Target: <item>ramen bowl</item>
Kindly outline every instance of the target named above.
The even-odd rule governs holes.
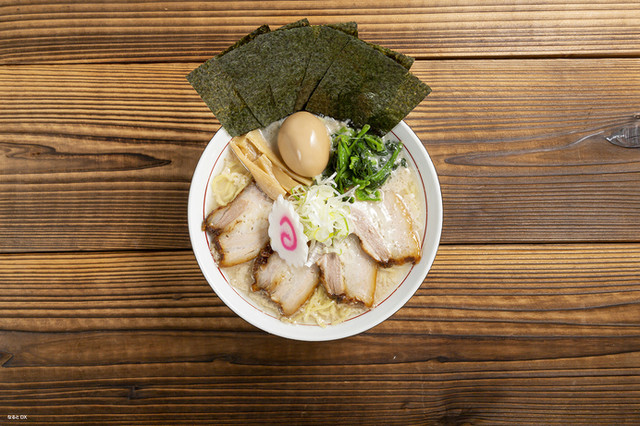
[[[227,154],[232,137],[222,127],[213,137],[205,149],[195,169],[190,188],[188,204],[188,225],[192,247],[199,266],[205,278],[218,297],[236,314],[251,324],[269,333],[286,338],[305,341],[323,341],[345,338],[367,331],[389,318],[409,300],[423,283],[434,260],[439,244],[442,226],[442,198],[438,179],[435,168],[423,144],[406,123],[402,121],[392,131],[390,136],[403,142],[409,167],[415,168],[420,185],[417,193],[425,199],[427,208],[425,232],[420,236],[422,244],[422,255],[420,261],[412,265],[406,275],[392,292],[370,309],[354,317],[340,323],[323,326],[308,324],[300,324],[282,320],[231,285],[225,273],[216,263],[211,252],[210,240],[201,225],[210,210],[211,180],[223,166],[223,159]]]

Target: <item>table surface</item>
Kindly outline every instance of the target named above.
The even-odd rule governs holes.
[[[5,0],[0,8],[0,424],[74,422],[105,424],[286,423],[446,424],[481,423],[640,423],[640,140],[640,8],[636,2],[543,1],[375,1],[56,2]],[[405,118],[425,144],[439,174],[445,210],[441,244],[431,271],[416,294],[388,320],[365,333],[338,341],[310,343],[286,340],[260,331],[235,315],[215,295],[200,272],[189,244],[186,216],[188,190],[195,165],[219,124],[184,77],[189,71],[259,25],[278,26],[306,16],[313,24],[357,20],[361,38],[416,57],[411,71],[433,88],[433,93]],[[623,129],[628,137],[612,143]]]

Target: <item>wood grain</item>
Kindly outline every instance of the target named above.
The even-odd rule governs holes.
[[[6,0],[0,6],[0,423],[69,424],[481,424],[640,424],[640,149],[615,146],[606,137],[640,125],[640,7],[633,1],[457,1],[207,1],[55,2]],[[186,219],[189,183],[200,154],[220,125],[185,79],[186,73],[260,24],[278,26],[306,16],[314,24],[357,20],[362,38],[418,58],[412,69],[434,92],[406,118],[436,163],[444,200],[443,243],[424,283],[402,309],[370,331],[335,342],[297,342],[268,335],[241,319],[222,303],[205,281],[190,249]]]
[[[190,180],[202,150],[217,128],[212,115],[192,92],[185,78],[187,67],[168,64],[151,68],[138,66],[106,67],[6,67],[0,68],[1,98],[0,174],[2,247],[23,250],[189,247],[186,223],[187,196]]]
[[[603,1],[590,3],[579,0],[561,2],[528,0],[511,4],[489,1],[423,2],[418,0],[377,2],[371,0],[348,2],[331,0],[321,4],[310,1],[282,1],[200,2],[148,1],[128,2],[126,7],[114,2],[48,2],[5,1],[0,9],[0,31],[3,35],[0,45],[0,64],[27,64],[83,62],[146,62],[201,61],[220,51],[259,25],[266,23],[275,27],[305,17],[315,24],[354,20],[358,22],[362,38],[419,58],[502,57],[639,56],[640,10],[635,2]]]
[[[640,59],[587,60],[418,61],[413,72],[433,87],[433,93],[406,118],[430,153],[439,175],[444,199],[443,243],[614,241],[639,241],[640,150],[615,146],[605,140],[606,133],[638,123],[640,110]],[[27,251],[189,248],[186,221],[188,186],[198,158],[219,125],[184,77],[195,64],[0,66],[0,244],[0,252]]]
[[[444,241],[458,243],[483,243],[487,234],[492,236],[491,242],[551,241],[638,241],[640,228],[630,225],[640,220],[638,205],[640,169],[640,150],[619,147],[607,142],[606,137],[625,127],[636,127],[640,122],[640,76],[636,60],[616,60],[616,71],[602,61],[554,60],[528,61],[442,61],[421,63],[418,75],[435,87],[433,94],[410,115],[407,121],[414,127],[433,159],[442,185],[445,212]],[[493,216],[499,211],[500,219]]]
[[[634,334],[640,329],[640,312],[637,308],[640,285],[640,246],[635,244],[569,245],[497,245],[441,246],[433,266],[424,284],[406,306],[393,317],[394,321],[380,325],[373,332],[409,331],[418,321],[430,328],[417,327],[424,332],[449,335],[515,336],[517,329],[526,330],[526,335],[538,337],[587,335],[598,337],[601,329],[618,329]],[[53,333],[95,330],[181,330],[186,323],[191,330],[229,331],[235,329],[254,331],[253,327],[244,324],[215,297],[201,273],[191,251],[7,254],[0,256],[0,317],[10,326],[1,330],[23,331],[36,330]]]
[[[364,334],[335,342],[296,342],[267,335],[244,322],[223,305],[208,287],[189,252],[122,252],[0,255],[0,340],[3,346],[0,355],[0,411],[28,415],[30,420],[44,423],[58,421],[185,424],[198,421],[240,423],[249,421],[400,423],[412,422],[473,423],[491,419],[491,423],[530,423],[544,417],[548,422],[634,423],[640,420],[640,330],[637,303],[640,286],[640,247],[634,244],[569,245],[442,246],[427,279],[408,304],[387,321]]]

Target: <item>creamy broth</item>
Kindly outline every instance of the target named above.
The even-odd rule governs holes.
[[[254,260],[233,267],[221,268],[231,285],[246,299],[265,312],[284,321],[302,324],[310,324],[324,326],[341,322],[359,315],[375,307],[389,297],[410,271],[412,267],[411,263],[384,268],[378,267],[373,307],[368,308],[360,304],[342,303],[329,298],[322,285],[318,285],[312,297],[294,314],[290,317],[283,316],[278,307],[265,293],[252,291],[251,286],[253,282],[252,271]],[[413,164],[409,156],[403,153],[408,165],[407,167],[398,167],[391,175],[381,189],[397,194],[401,199],[414,223],[413,224],[418,239],[422,244],[426,221],[426,206],[421,184]],[[262,134],[271,147],[276,148],[277,133],[284,120],[280,120],[260,130]],[[330,135],[336,133],[346,123],[328,118],[323,119]],[[233,154],[229,152],[224,165],[225,170],[238,171]],[[211,195],[215,188],[211,188],[207,205],[212,206],[211,210],[220,204]],[[238,178],[234,181],[241,185],[246,185],[245,179]]]

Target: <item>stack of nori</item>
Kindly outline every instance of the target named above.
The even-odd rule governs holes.
[[[357,38],[357,25],[353,22],[310,27],[308,20],[304,19],[272,31],[265,24],[190,73],[187,78],[222,124],[232,136],[239,135],[281,119],[297,111],[304,110],[346,121],[359,128],[366,124],[379,134],[386,134],[429,94],[430,88],[408,71],[413,62],[412,58],[386,48],[362,41]]]

